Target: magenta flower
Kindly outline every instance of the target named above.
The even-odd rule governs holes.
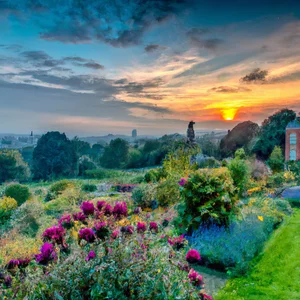
[[[126,202],[117,202],[114,207],[113,212],[113,216],[114,214],[115,218],[127,217],[128,213],[127,205]]]
[[[113,207],[109,204],[106,204],[104,208],[104,213],[107,217],[108,216],[112,215],[113,211]]]
[[[31,260],[32,259],[26,258],[24,259],[19,259],[18,267],[21,268],[26,268],[29,264]]]
[[[58,225],[59,226],[53,226],[49,228],[46,229],[42,235],[44,239],[44,241],[50,241],[54,242],[58,244],[63,244],[63,242],[64,236],[66,232],[64,228],[62,226]]]
[[[203,283],[203,277],[197,272],[193,269],[192,268],[189,272],[188,277],[189,278],[191,283],[196,286],[202,285]]]
[[[187,179],[185,178],[181,178],[179,182],[177,183],[181,186],[184,186],[187,181]]]
[[[95,240],[95,236],[94,231],[90,228],[84,228],[79,230],[79,237],[80,241],[82,239],[88,242],[89,243],[93,243]]]
[[[186,260],[190,263],[196,263],[200,261],[201,259],[201,257],[198,251],[194,249],[190,249],[186,255]]]
[[[202,293],[199,294],[203,300],[213,300],[213,297],[209,295]]]
[[[112,238],[114,239],[118,238],[120,233],[119,230],[114,230],[111,235]]]
[[[17,266],[18,268],[19,262],[19,260],[13,259],[11,260],[7,263],[6,267],[8,270],[15,269]]]
[[[107,204],[106,201],[102,200],[103,201],[98,201],[97,203],[97,207],[99,211],[103,209],[106,205]]]
[[[37,263],[44,265],[46,265],[51,261],[55,259],[56,259],[57,255],[56,255],[53,244],[52,244],[45,242],[40,249],[40,252],[42,253],[35,255],[35,256]]]
[[[71,215],[63,215],[58,222],[58,224],[65,228],[70,229],[72,227],[73,227],[74,224],[71,218]]]
[[[96,257],[96,253],[92,250],[91,250],[88,255],[85,259],[87,261],[88,261]]]
[[[180,250],[183,246],[184,248],[184,241],[185,243],[184,235],[181,235],[181,236],[173,238],[174,239],[168,238],[168,242],[172,247],[173,245],[176,250]]]
[[[82,212],[78,212],[73,214],[73,219],[76,221],[85,222],[86,220],[86,215]]]
[[[142,222],[138,222],[137,225],[137,231],[138,233],[142,233],[146,231],[146,223]]]
[[[94,225],[94,230],[96,233],[97,237],[101,238],[102,239],[103,239],[108,235],[109,231],[108,226],[107,228],[107,223],[105,222],[96,222]]]
[[[157,233],[158,231],[158,224],[155,222],[150,222],[149,226],[149,230]]]
[[[133,212],[135,214],[140,214],[142,211],[141,207],[136,207]]]
[[[134,231],[134,227],[131,225],[127,225],[129,226],[125,226],[121,227],[121,231],[125,233],[132,234]]]
[[[4,281],[4,285],[7,287],[11,287],[12,283],[12,279],[11,276],[5,276]]]
[[[84,201],[80,207],[83,212],[86,216],[91,215],[93,215],[95,210],[94,204],[92,202],[86,201],[85,202]]]

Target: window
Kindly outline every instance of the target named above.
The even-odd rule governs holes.
[[[291,134],[290,135],[290,145],[296,145],[297,141],[297,138],[295,133]]]
[[[290,159],[291,161],[295,161],[296,159],[296,150],[290,150]]]

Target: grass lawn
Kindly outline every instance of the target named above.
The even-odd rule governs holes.
[[[249,275],[245,277],[232,279],[228,281],[224,289],[220,291],[214,299],[219,300],[255,300],[295,300],[300,299],[300,210],[298,207],[291,218],[276,231],[267,244],[265,249],[261,256],[258,257],[255,265]]]

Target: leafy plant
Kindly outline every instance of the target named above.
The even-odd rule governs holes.
[[[28,200],[30,196],[30,192],[28,187],[24,185],[18,184],[10,184],[5,190],[5,195],[8,197],[14,198],[17,202],[19,207],[21,205]]]
[[[82,187],[82,191],[89,192],[93,192],[97,190],[97,186],[93,184],[84,184]]]
[[[279,146],[275,146],[269,158],[268,163],[270,167],[274,173],[283,171],[284,167],[284,159],[282,151],[280,147]]]
[[[151,208],[152,204],[153,201],[156,200],[157,195],[156,194],[156,185],[146,184],[141,184],[134,189],[132,193],[132,198],[136,206],[138,206],[142,208]]]
[[[10,197],[4,196],[4,197],[0,199],[0,223],[2,223],[2,224],[9,219],[15,209],[17,208],[18,204],[16,200]]]
[[[167,180],[163,181],[157,185],[156,192],[156,197],[159,205],[165,207],[169,206],[179,201],[180,197],[180,191],[179,187],[178,182],[175,181],[171,179],[165,179]]]

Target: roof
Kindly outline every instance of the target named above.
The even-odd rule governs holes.
[[[300,130],[300,121],[299,119],[295,119],[294,121],[289,122],[286,128],[288,129],[292,129],[299,128]]]

